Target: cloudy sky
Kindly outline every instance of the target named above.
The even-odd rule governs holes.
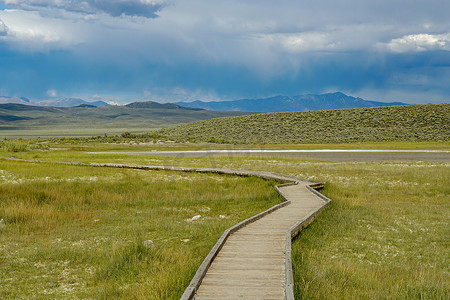
[[[36,100],[69,97],[81,97],[87,100],[112,100],[123,103],[138,100],[174,101],[181,100],[219,100],[340,91],[371,100],[429,103],[450,102],[450,0],[226,0],[222,1],[196,0],[0,0],[0,96],[24,96]]]

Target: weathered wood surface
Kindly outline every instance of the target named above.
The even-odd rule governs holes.
[[[260,219],[238,230],[230,236],[208,270],[195,296],[195,300],[212,299],[283,299],[285,295],[285,260],[286,232],[300,220],[324,205],[324,201],[306,189],[306,183],[301,182],[296,185],[284,186],[279,188],[287,199],[291,201],[290,205],[283,207]]]

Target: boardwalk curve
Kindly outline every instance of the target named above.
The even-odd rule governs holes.
[[[269,172],[248,171],[232,169],[138,165],[130,164],[96,163],[36,161],[3,157],[3,159],[33,162],[40,162],[101,167],[110,167],[149,170],[170,170],[174,171],[231,174],[242,176],[256,176],[267,179],[289,182],[275,186],[278,193],[284,197],[285,201],[267,210],[241,222],[226,230],[204,260],[180,300],[198,299],[282,299],[293,300],[293,278],[291,258],[291,239],[310,223],[321,210],[332,201],[315,190],[324,187],[324,183],[311,181],[291,176]]]

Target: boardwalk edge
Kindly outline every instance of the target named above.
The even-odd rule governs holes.
[[[292,201],[286,199],[281,191],[278,187],[298,184],[298,182],[292,182],[290,183],[276,185],[275,188],[280,195],[286,200],[283,202],[268,209],[237,224],[224,231],[224,232],[210,252],[199,267],[190,284],[183,294],[180,300],[188,300],[195,299],[195,295],[203,280],[207,272],[213,261],[223,246],[230,235],[245,226],[260,219],[265,216],[278,209],[285,206],[289,205]]]
[[[316,190],[323,188],[324,184],[322,183],[313,183],[305,187],[311,192],[323,200],[324,204],[320,207],[316,209],[311,212],[290,228],[290,229],[286,234],[285,262],[285,278],[286,282],[285,287],[285,300],[294,300],[294,284],[292,264],[292,239],[296,237],[300,232],[304,228],[308,226],[322,210],[333,201]]]
[[[298,235],[300,231],[311,223],[320,211],[330,204],[333,201],[316,190],[324,188],[324,183],[305,179],[287,175],[268,172],[248,171],[232,169],[208,168],[185,167],[165,166],[133,165],[127,164],[70,162],[58,161],[50,161],[30,160],[7,157],[0,157],[0,159],[36,163],[50,163],[85,166],[123,168],[150,170],[160,170],[190,172],[209,173],[226,174],[250,177],[255,176],[266,179],[272,179],[282,181],[292,181],[287,183],[281,184],[275,186],[276,191],[286,200],[225,230],[224,232],[201,264],[189,285],[185,290],[180,300],[188,300],[195,299],[195,295],[208,270],[215,258],[222,248],[229,236],[241,228],[291,203],[279,188],[285,186],[296,185],[300,181],[311,182],[305,187],[311,192],[323,200],[324,204],[307,215],[294,225],[286,234],[285,263],[285,300],[294,300],[294,295],[293,291],[294,285],[293,277],[292,260],[291,242],[294,237]]]

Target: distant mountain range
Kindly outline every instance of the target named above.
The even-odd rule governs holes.
[[[171,103],[160,103],[151,101],[147,101],[145,102],[135,102],[125,105],[125,107],[131,108],[135,108],[156,109],[172,109],[191,110],[196,111],[205,110],[201,108],[195,108],[185,107]]]
[[[386,103],[382,102],[370,101],[350,96],[338,92],[318,95],[314,95],[310,94],[306,95],[288,96],[276,96],[267,98],[255,99],[243,99],[239,100],[210,102],[202,101],[186,102],[160,103],[151,101],[141,102],[134,102],[123,106],[133,108],[179,109],[184,108],[195,110],[202,109],[216,111],[263,112],[279,112],[298,111],[323,110],[353,108],[362,108],[401,105],[406,105],[405,103],[397,102]],[[67,98],[52,100],[33,101],[24,97],[0,97],[0,104],[12,103],[39,106],[64,107],[97,107],[108,106],[109,104],[103,101],[90,102],[77,98]]]
[[[28,105],[39,106],[65,107],[75,107],[83,105],[93,106],[96,107],[105,106],[110,105],[103,101],[88,102],[82,99],[76,98],[65,98],[53,100],[31,101],[30,99],[23,97],[6,97],[0,96],[0,104],[6,104],[11,103]]]
[[[32,105],[41,106],[66,107],[75,107],[85,105],[93,106],[95,107],[108,106],[109,104],[103,101],[88,102],[84,100],[77,98],[62,98],[64,99],[52,100],[46,100],[34,102],[31,103]]]
[[[175,102],[174,104],[186,107],[199,108],[216,111],[230,111],[253,112],[260,112],[264,113],[275,112],[301,111],[320,110],[342,109],[351,108],[362,108],[386,106],[407,105],[406,103],[396,102],[387,103],[383,102],[370,101],[346,95],[340,92],[317,95],[299,95],[290,97],[288,96],[276,96],[267,98],[255,99],[245,99],[230,101],[204,102],[205,101],[183,102]]]

